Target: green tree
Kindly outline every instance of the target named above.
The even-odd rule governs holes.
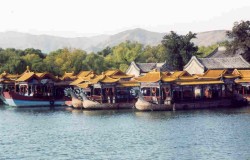
[[[137,42],[126,41],[126,42],[121,43],[118,45],[113,47],[112,49],[112,53],[105,57],[106,62],[111,64],[112,67],[118,68],[124,71],[126,67],[124,66],[129,66],[131,62],[136,60],[142,52],[143,49],[143,45]]]
[[[32,70],[33,71],[38,72],[42,72],[46,71],[44,65],[45,67],[45,65],[42,58],[38,57],[40,56],[36,54],[31,53],[33,54],[27,54],[24,56],[22,56],[22,59],[25,61],[26,65],[30,66]]]
[[[29,54],[33,54],[38,55],[41,59],[42,57],[42,59],[46,57],[46,54],[42,53],[42,51],[38,49],[30,48],[28,48],[23,51],[25,55]]]
[[[108,46],[106,48],[101,51],[97,52],[97,54],[102,56],[105,57],[111,53],[112,53],[112,49]]]
[[[250,62],[250,21],[242,21],[239,23],[240,22],[235,22],[233,27],[232,30],[233,31],[228,31],[227,34],[229,37],[233,39],[229,44],[227,51],[230,53],[236,54],[238,52],[242,52],[242,56],[249,62]]]
[[[104,71],[107,70],[106,64],[104,59],[103,57],[99,55],[94,53],[91,53],[87,55],[86,59],[85,59],[82,61],[82,65],[86,67],[87,70],[92,70],[99,74]]]
[[[86,58],[87,54],[85,51],[79,49],[75,49],[65,48],[64,49],[60,49],[52,52],[44,59],[44,62],[46,66],[47,71],[48,71],[55,74],[56,75],[61,75],[65,73],[63,72],[69,72],[73,71],[76,73],[77,73],[84,69],[84,66],[82,66],[82,61]]]
[[[166,59],[167,63],[177,70],[182,70],[184,65],[188,62],[193,55],[197,55],[198,47],[195,46],[191,41],[192,38],[196,38],[196,34],[191,32],[185,35],[179,35],[176,33],[172,31],[168,34],[163,37],[162,43],[166,50]]]

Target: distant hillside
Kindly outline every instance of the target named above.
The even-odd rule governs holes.
[[[46,35],[34,35],[25,33],[15,32],[0,32],[0,48],[15,48],[19,49],[34,48],[39,49],[46,53],[65,47],[79,48],[88,51],[88,52],[101,50],[107,46],[111,46],[111,47],[127,40],[134,41],[147,45],[156,45],[161,43],[162,38],[166,33],[161,33],[153,32],[137,28],[138,29],[129,30],[121,32],[117,34],[111,35],[104,35],[89,37],[66,38]],[[192,40],[197,46],[203,45],[207,46],[215,43],[223,41],[227,39],[225,32],[225,30],[214,31],[202,32],[197,34],[197,39]]]
[[[197,38],[192,40],[197,46],[207,46],[218,43],[218,42],[222,42],[226,40],[230,40],[229,39],[226,34],[226,30],[215,30],[213,31],[201,32],[197,34]]]

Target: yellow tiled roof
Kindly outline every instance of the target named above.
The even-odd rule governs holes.
[[[79,78],[70,83],[70,85],[77,85],[81,83],[86,81],[86,80],[82,78]]]
[[[166,82],[171,82],[176,80],[176,77],[172,76],[170,73],[166,72],[161,72],[154,70],[152,71],[147,73],[143,76],[135,78],[134,79],[139,82],[157,82],[161,80],[161,81]]]
[[[43,79],[47,77],[55,81],[58,80],[55,76],[50,73],[46,72],[42,73],[35,73],[36,75],[37,76],[41,79]]]
[[[238,70],[239,74],[240,72],[240,77],[245,78],[250,78],[250,70]]]
[[[187,72],[183,71],[176,71],[170,76],[172,77],[176,77],[177,78],[181,76]]]
[[[226,72],[226,70],[208,70],[204,73],[204,75],[200,77],[202,78],[208,78],[217,79],[223,76]]]
[[[95,84],[99,82],[104,83],[114,83],[119,81],[119,79],[115,79],[103,74],[101,75],[94,75],[94,77],[88,79],[89,82],[93,84]]]
[[[120,71],[121,70],[115,69],[112,69],[105,71],[104,74],[110,76],[114,75]]]
[[[77,75],[78,79],[80,77],[87,77],[89,75],[95,73],[92,71],[82,71]]]
[[[74,72],[65,72],[64,75],[59,79],[64,80],[75,80],[77,78],[74,74]]]
[[[88,88],[90,84],[86,83],[84,83],[76,85],[80,88]]]
[[[139,82],[135,81],[120,81],[117,86],[118,87],[122,88],[123,87],[139,87],[140,86]]]
[[[39,79],[39,76],[38,78],[34,72],[27,72],[23,74],[21,74],[23,75],[16,80],[18,82],[23,82],[27,81],[33,77],[37,77],[35,78]]]
[[[119,79],[115,79],[110,77],[106,75],[104,75],[104,76],[100,81],[100,82],[105,83],[114,83],[119,81]]]
[[[113,78],[118,79],[127,78],[131,78],[134,76],[132,75],[128,75],[120,70],[118,69],[112,69],[105,71],[104,74]]]
[[[236,83],[250,83],[250,78],[243,78],[241,79],[235,80]]]
[[[217,80],[209,81],[202,81],[198,80],[196,81],[188,81],[184,82],[186,81],[182,82],[181,81],[176,83],[179,85],[197,85],[212,84],[222,84],[225,82]]]
[[[4,71],[1,75],[0,73],[0,79],[7,79],[14,80],[20,77],[20,75],[16,74],[10,74]]]
[[[145,75],[140,77],[134,78],[136,81],[141,82],[156,82],[161,80],[162,76],[161,72],[157,71],[152,71],[145,74]]]
[[[176,80],[176,78],[171,76],[172,75],[168,73],[164,73],[163,71],[161,79],[163,82],[172,82]]]
[[[190,75],[187,71],[177,71],[173,73],[170,77],[178,81],[188,81],[197,79],[198,77],[194,75],[195,76]]]
[[[135,77],[132,75],[115,75],[113,76],[109,76],[116,79],[130,78]]]

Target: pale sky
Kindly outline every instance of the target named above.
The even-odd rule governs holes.
[[[250,0],[165,0],[0,0],[0,32],[9,31],[14,31],[25,32],[35,34],[46,34],[63,36],[67,37],[84,36],[91,36],[101,34],[114,34],[128,29],[141,28],[152,31],[161,32],[168,32],[171,30],[181,33],[190,31],[197,32],[224,29],[231,29],[235,21],[246,20],[250,20]]]

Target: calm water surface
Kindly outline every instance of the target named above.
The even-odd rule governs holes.
[[[228,159],[250,159],[250,107],[235,109],[193,110],[191,111],[159,112],[137,112],[129,110],[117,111],[81,111],[62,109],[19,109],[0,106],[0,159]]]

